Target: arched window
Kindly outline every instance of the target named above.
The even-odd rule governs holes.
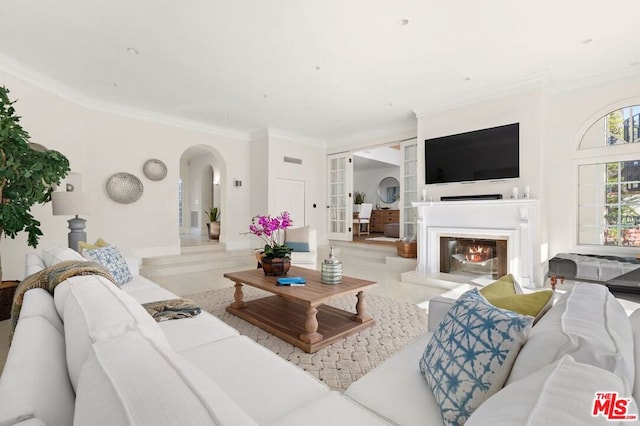
[[[609,113],[590,126],[581,139],[579,149],[601,148],[594,152],[594,156],[578,166],[578,243],[611,246],[640,246],[640,144],[637,151],[628,149],[628,145],[640,142],[640,104],[619,109]]]

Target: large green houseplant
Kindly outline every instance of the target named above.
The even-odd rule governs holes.
[[[57,185],[66,176],[70,169],[68,160],[62,153],[52,150],[35,150],[29,140],[29,135],[21,126],[13,105],[8,96],[9,90],[5,87],[0,87],[0,240],[4,234],[11,238],[15,238],[18,232],[26,231],[28,245],[35,248],[42,233],[40,229],[40,223],[31,213],[31,207],[37,203],[43,204],[50,201],[53,184]],[[0,281],[2,278],[2,269],[0,260]]]

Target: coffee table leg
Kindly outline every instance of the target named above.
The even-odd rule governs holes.
[[[311,344],[316,343],[322,340],[323,336],[317,332],[318,327],[318,323],[316,315],[318,311],[315,306],[309,306],[306,313],[305,328],[305,333],[300,335],[300,340],[306,343],[310,343]]]
[[[235,282],[234,302],[230,306],[236,309],[241,309],[246,307],[247,306],[246,302],[243,301],[243,293],[242,289],[243,285],[241,282]]]
[[[365,295],[363,291],[357,292],[357,299],[356,310],[357,314],[353,318],[354,321],[362,323],[372,320],[372,317],[366,313],[366,304]]]

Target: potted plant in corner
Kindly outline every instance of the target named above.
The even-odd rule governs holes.
[[[356,213],[360,211],[361,205],[364,202],[366,195],[364,192],[354,191],[354,207],[353,211]]]
[[[219,220],[220,214],[220,208],[214,207],[206,211],[205,212],[209,221],[207,224],[209,235],[210,240],[219,240],[220,232],[220,224]]]
[[[30,211],[31,207],[37,203],[44,204],[51,200],[51,194],[54,188],[70,171],[68,159],[58,151],[50,150],[36,150],[29,140],[29,136],[19,123],[20,117],[15,114],[14,103],[8,97],[9,89],[0,86],[0,240],[3,235],[14,239],[20,231],[26,231],[28,245],[35,248],[42,233],[40,229],[40,222],[34,218]],[[1,258],[0,260],[0,281],[2,277]]]

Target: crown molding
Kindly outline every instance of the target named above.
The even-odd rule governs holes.
[[[274,138],[283,139],[292,142],[314,147],[319,148],[326,149],[327,145],[326,141],[283,130],[270,127],[267,127],[267,130],[269,138]]]
[[[549,98],[557,98],[569,92],[589,86],[594,86],[632,78],[638,78],[640,75],[640,65],[636,65],[634,66],[630,66],[624,69],[606,73],[600,74],[586,78],[581,79],[562,84],[550,84],[547,92]]]
[[[413,138],[417,136],[417,121],[414,119],[412,124],[402,123],[382,127],[352,134],[346,137],[337,139],[328,144],[327,148],[332,149],[358,149],[362,147],[368,147],[376,145],[384,145],[390,143]]]
[[[101,112],[122,116],[128,118],[137,119],[180,128],[246,141],[251,141],[250,133],[232,129],[220,127],[204,123],[141,109],[93,98],[22,64],[0,53],[0,71],[4,72],[50,93],[60,97],[81,107]]]
[[[549,78],[548,70],[524,76],[521,78],[502,83],[489,85],[484,87],[450,96],[414,109],[417,119],[423,116],[470,105],[534,89],[543,89]]]

